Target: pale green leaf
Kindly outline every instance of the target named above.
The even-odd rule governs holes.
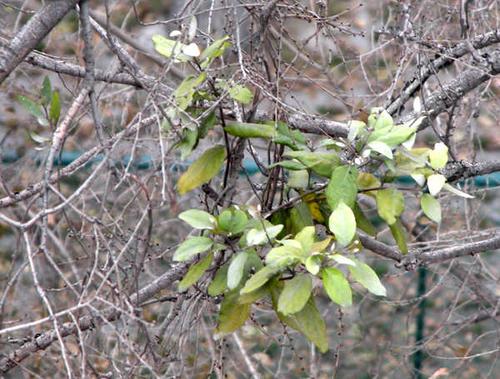
[[[337,241],[340,245],[345,246],[349,244],[355,236],[356,230],[356,222],[354,214],[351,208],[341,201],[332,213],[329,219],[329,227],[332,232],[335,236]]]
[[[305,255],[302,251],[302,249],[290,246],[279,246],[281,247],[276,247],[270,250],[266,255],[265,261],[268,266],[276,267],[281,269],[294,264],[303,259],[305,259]]]
[[[307,274],[297,274],[295,277],[289,280],[285,281],[284,287],[279,297],[278,304],[278,311],[286,315],[293,314],[302,310],[311,295],[312,285],[311,277]]]
[[[311,255],[306,259],[305,264],[306,269],[312,274],[314,275],[318,274],[319,271],[321,267],[321,256],[319,255]]]
[[[232,87],[228,90],[230,97],[240,103],[247,105],[251,103],[253,99],[253,95],[251,91],[246,87],[242,85],[236,85]]]
[[[368,126],[376,130],[388,128],[393,126],[393,120],[389,113],[385,110],[381,108],[372,108],[371,113],[368,118]]]
[[[204,252],[210,249],[213,245],[213,240],[207,237],[200,237],[191,237],[187,239],[181,244],[178,247],[173,256],[173,260],[179,262],[186,261],[190,259],[196,255]]]
[[[216,40],[203,51],[199,58],[203,63],[202,68],[205,68],[207,63],[208,62],[222,55],[227,47],[231,46],[231,43],[227,40],[229,40],[229,36],[225,36],[217,40]]]
[[[205,151],[188,169],[179,179],[177,184],[178,192],[182,195],[206,183],[216,176],[220,170],[225,159],[226,153],[224,146],[219,145]]]
[[[432,168],[436,170],[441,169],[445,167],[448,161],[448,148],[444,143],[440,142],[435,144],[434,149],[429,152],[429,161]]]
[[[232,290],[238,286],[243,276],[245,264],[249,255],[245,252],[241,252],[234,257],[231,262],[227,274],[227,287]]]
[[[392,149],[385,143],[378,140],[376,141],[369,142],[367,146],[372,150],[375,151],[391,160],[393,159]]]
[[[353,260],[342,255],[338,254],[334,254],[329,257],[337,262],[337,263],[351,266],[355,266],[356,264]]]
[[[283,225],[275,225],[273,226],[267,227],[263,229],[259,229],[255,228],[249,230],[246,236],[246,241],[248,246],[258,245],[266,243],[273,239],[280,233],[283,228]]]
[[[347,123],[349,130],[348,136],[348,140],[352,142],[357,136],[360,132],[366,128],[366,124],[364,122],[355,120],[352,120]]]
[[[348,306],[352,305],[352,293],[350,285],[343,273],[343,272],[335,268],[330,267],[323,269],[322,274],[322,280],[324,288],[327,294],[332,301],[342,306]]]
[[[425,215],[437,223],[441,223],[441,206],[438,200],[428,194],[423,194],[421,200],[421,207]]]
[[[327,201],[332,210],[336,209],[339,203],[341,202],[345,203],[348,207],[353,207],[356,201],[357,193],[357,182],[358,172],[356,168],[352,166],[345,165],[334,168],[330,180],[325,193]]]
[[[315,237],[315,227],[313,226],[307,226],[298,233],[296,235],[294,239],[297,241],[299,241],[302,248],[305,253],[309,253],[311,250],[314,243]]]
[[[212,262],[213,258],[213,253],[209,253],[197,263],[191,266],[186,274],[180,282],[177,289],[181,292],[185,291],[199,280],[210,266]]]
[[[411,137],[415,134],[416,127],[410,127],[398,125],[394,125],[389,132],[379,135],[376,139],[377,142],[382,142],[392,148],[397,146],[407,141]]]
[[[430,175],[427,179],[427,184],[429,192],[432,196],[436,196],[441,190],[446,182],[446,178],[443,175],[439,174],[432,174],[434,175]]]
[[[380,281],[378,276],[372,268],[365,263],[358,260],[354,260],[357,266],[347,266],[354,280],[356,281],[364,287],[370,292],[376,295],[381,296],[387,296],[387,292],[386,289]]]
[[[303,164],[317,174],[321,176],[330,177],[334,168],[340,164],[340,158],[336,152],[314,152],[304,151],[290,151],[285,153],[286,156],[297,159]]]
[[[47,126],[48,122],[42,109],[41,105],[34,101],[24,96],[18,94],[17,99],[24,109],[26,110],[32,115],[36,118],[38,123],[43,126]]]
[[[182,53],[183,48],[186,46],[177,40],[168,39],[160,35],[153,35],[152,40],[153,41],[155,50],[160,54],[166,57],[174,60],[174,62],[186,62],[192,59],[192,57]]]
[[[396,222],[396,217],[400,216],[404,210],[404,199],[403,194],[399,191],[392,188],[387,188],[389,189],[378,190],[376,194],[376,200],[378,213],[382,219],[383,219],[390,225]]]
[[[182,220],[188,224],[192,227],[196,229],[213,229],[217,222],[214,216],[213,216],[207,212],[200,210],[195,209],[191,209],[183,212],[177,217]]]
[[[290,188],[301,189],[306,189],[309,185],[309,172],[306,170],[301,170],[297,171],[292,171],[288,173],[287,183]]]

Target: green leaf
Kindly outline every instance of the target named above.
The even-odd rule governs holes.
[[[396,222],[396,217],[400,216],[404,210],[404,198],[402,193],[398,190],[391,188],[380,190],[376,191],[376,200],[378,213],[382,219],[383,219],[390,225]]]
[[[278,268],[269,266],[265,266],[258,271],[248,280],[243,287],[240,292],[242,294],[249,293],[259,288],[268,282],[270,278],[277,274],[281,270]]]
[[[381,135],[377,137],[376,141],[381,142],[391,147],[395,147],[403,143],[409,139],[416,131],[416,127],[410,127],[398,125],[394,125],[390,131],[390,132]]]
[[[277,225],[273,226],[270,226],[263,229],[259,228],[260,229],[254,228],[249,230],[246,236],[246,241],[248,246],[258,245],[266,243],[273,239],[280,233],[283,228],[283,225]]]
[[[227,274],[229,266],[229,262],[220,267],[217,271],[214,277],[207,290],[209,295],[213,297],[217,296],[221,294],[226,290],[227,286]]]
[[[430,219],[437,223],[441,223],[441,206],[438,200],[428,194],[423,194],[421,200],[421,207],[425,215]]]
[[[186,274],[179,284],[177,289],[181,292],[185,291],[199,280],[210,266],[212,262],[213,258],[213,253],[209,253],[202,259],[197,263],[191,266]]]
[[[312,282],[311,277],[307,274],[298,274],[290,280],[285,281],[284,287],[279,297],[278,304],[278,311],[285,315],[293,314],[298,312],[303,309],[308,300],[311,295],[312,287]]]
[[[346,205],[342,200],[332,213],[329,219],[329,227],[332,232],[335,236],[337,241],[340,245],[345,246],[349,244],[352,240],[356,232],[356,222],[354,214],[350,207]]]
[[[373,175],[374,174],[364,172],[360,172],[358,175],[357,180],[357,185],[359,189],[367,190],[368,189],[376,189],[380,187],[381,183],[379,179]]]
[[[203,51],[199,58],[204,64],[202,64],[202,68],[205,68],[208,63],[214,59],[222,55],[227,47],[231,46],[231,43],[227,40],[229,40],[229,36],[224,36],[224,37],[215,41]]]
[[[319,255],[311,255],[306,259],[305,264],[307,271],[316,276],[319,272],[321,267],[321,256]]]
[[[230,263],[227,275],[227,286],[230,290],[235,289],[239,285],[242,278],[246,261],[247,261],[248,255],[246,252],[241,252],[234,257]]]
[[[446,179],[443,175],[439,174],[432,174],[434,175],[430,175],[427,179],[427,183],[428,189],[430,193],[432,196],[436,196],[441,190],[446,182]]]
[[[305,306],[298,312],[287,316],[277,311],[277,314],[280,320],[287,325],[303,334],[307,338],[317,347],[320,352],[324,353],[328,351],[328,340],[325,323],[318,310],[314,301],[314,297],[310,296]],[[272,294],[274,307],[276,308],[276,304],[279,293],[277,288],[273,288]]]
[[[332,210],[335,210],[340,202],[344,203],[349,207],[353,207],[356,201],[357,193],[357,182],[358,172],[356,168],[348,165],[344,165],[338,167],[333,170],[330,180],[325,192],[327,201]]]
[[[352,293],[351,288],[348,281],[344,276],[343,272],[335,268],[329,267],[331,268],[325,268],[322,272],[322,281],[326,292],[332,301],[342,306],[348,306],[352,305]]]
[[[308,187],[309,183],[309,172],[306,170],[301,170],[299,171],[292,171],[288,173],[287,184],[290,188],[301,189],[305,189]]]
[[[381,108],[372,108],[371,113],[368,118],[368,127],[372,128],[376,130],[385,129],[393,126],[393,120],[389,113],[385,110]]]
[[[388,296],[385,288],[372,268],[363,262],[353,259],[357,266],[347,266],[354,280],[356,281],[364,287],[370,292],[376,295],[381,296]]]
[[[253,95],[251,91],[246,87],[242,85],[235,85],[229,89],[229,94],[231,98],[245,105],[247,105],[251,103],[253,99]]]
[[[26,110],[37,119],[38,123],[43,126],[47,126],[49,124],[48,123],[43,112],[41,105],[26,97],[18,94],[17,99],[24,109]]]
[[[204,252],[210,249],[213,245],[213,240],[207,237],[190,237],[183,242],[177,249],[174,254],[173,260],[179,262],[187,261],[196,255]]]
[[[202,72],[199,76],[189,75],[185,78],[173,93],[174,97],[179,108],[183,110],[187,109],[192,103],[197,87],[201,85],[205,81],[207,77],[206,73]]]
[[[300,261],[304,258],[305,260],[305,254],[301,251],[303,249],[292,246],[287,245],[285,246],[275,247],[269,251],[266,255],[265,261],[267,265],[281,269],[294,264]],[[301,244],[297,242],[300,245]]]
[[[370,149],[375,151],[391,160],[393,159],[392,149],[385,143],[379,140],[375,141],[373,141],[367,144],[367,145]]]
[[[192,57],[182,53],[182,50],[187,46],[177,40],[168,39],[160,35],[153,35],[152,40],[153,41],[155,50],[160,54],[166,57],[174,60],[174,62],[186,62],[192,59]]]
[[[347,123],[349,130],[348,136],[348,140],[352,142],[358,135],[362,130],[366,129],[366,125],[365,122],[354,120],[352,120]]]
[[[330,256],[330,258],[340,264],[346,265],[355,266],[356,264],[353,260],[344,256],[340,254],[334,254]]]
[[[286,220],[286,227],[287,232],[295,234],[299,233],[304,227],[314,225],[314,221],[312,217],[311,211],[306,203],[302,201],[296,205],[289,211],[289,215]]]
[[[199,138],[198,130],[193,130],[185,127],[182,131],[182,139],[174,146],[181,152],[181,160],[185,160],[191,153],[196,146],[198,142]]]
[[[290,151],[283,154],[291,158],[294,158],[298,160],[307,167],[320,176],[329,177],[332,175],[332,170],[340,164],[340,158],[336,152],[320,152],[298,151]]]
[[[304,252],[306,253],[310,252],[314,243],[316,230],[315,232],[315,226],[307,226],[298,233],[296,235],[294,239],[300,243]]]
[[[394,238],[402,254],[407,254],[408,252],[408,248],[406,240],[407,240],[403,226],[399,218],[397,218],[395,223],[389,225],[389,227]]]
[[[251,304],[243,304],[238,301],[239,296],[238,291],[231,291],[224,296],[224,299],[221,304],[219,315],[218,325],[215,331],[217,335],[222,336],[233,332],[244,325],[244,324],[250,315]]]
[[[356,221],[357,228],[361,229],[361,230],[370,235],[375,236],[377,231],[375,227],[370,220],[364,213],[357,203],[356,203],[353,209],[353,211]]]
[[[49,104],[52,98],[52,92],[50,79],[46,76],[45,77],[43,81],[42,86],[42,87],[40,95],[41,95],[41,104],[45,106]]]
[[[226,156],[226,152],[224,146],[218,145],[205,151],[188,169],[179,179],[177,184],[178,192],[182,195],[196,188],[209,181],[218,174]]]
[[[445,167],[448,161],[448,148],[444,143],[440,142],[435,144],[434,149],[429,152],[429,161],[432,168],[436,170],[441,169]]]
[[[269,125],[265,124],[245,123],[235,122],[226,122],[226,125],[224,129],[228,134],[238,137],[245,138],[260,138],[271,139],[275,137],[277,133],[274,126]]]
[[[54,91],[52,94],[50,106],[49,117],[50,121],[55,125],[58,121],[60,117],[61,109],[60,99],[58,91]]]
[[[213,229],[217,222],[214,216],[213,216],[207,212],[200,210],[195,209],[191,209],[183,212],[177,217],[182,220],[188,224],[192,227],[196,229]]]
[[[245,212],[242,211],[233,207],[232,207],[223,211],[217,218],[219,227],[220,229],[233,235],[238,234],[242,232],[246,226],[248,222],[248,218]]]
[[[296,171],[303,170],[307,168],[308,167],[299,162],[294,160],[282,160],[284,161],[277,162],[268,166],[269,169],[273,168],[277,166],[280,166],[286,169]]]

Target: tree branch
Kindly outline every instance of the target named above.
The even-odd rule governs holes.
[[[24,343],[23,345],[12,352],[6,357],[0,359],[0,372],[5,373],[15,367],[22,361],[27,358],[32,354],[47,348],[57,339],[56,330],[50,330],[39,335],[29,342]],[[177,265],[156,279],[150,284],[142,288],[138,293],[131,295],[131,302],[134,306],[138,306],[143,302],[151,298],[164,289],[183,276],[186,270],[186,265]],[[61,325],[59,329],[60,335],[64,337],[77,334],[78,330],[85,331],[93,328],[101,322],[100,318],[109,322],[117,320],[121,316],[121,312],[114,308],[103,312],[103,316],[95,315],[89,315],[83,316],[78,319],[78,325],[72,322],[68,322]]]
[[[10,42],[7,46],[0,47],[0,85],[8,76],[24,59],[46,36],[76,4],[78,0],[54,0],[46,3],[24,26],[20,31]]]

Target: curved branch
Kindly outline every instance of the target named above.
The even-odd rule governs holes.
[[[0,47],[0,85],[8,76],[24,59],[46,36],[76,4],[78,0],[54,0],[46,3],[24,26],[20,31],[10,42],[8,46]]]

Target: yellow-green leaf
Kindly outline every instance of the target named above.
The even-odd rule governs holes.
[[[335,268],[331,267],[329,268],[325,268],[322,272],[322,280],[325,290],[332,301],[342,306],[348,306],[352,305],[352,293],[350,285],[346,278],[344,276],[343,272]]]
[[[265,124],[246,123],[234,122],[227,122],[224,130],[229,134],[237,137],[248,138],[260,138],[271,139],[275,137],[277,133],[274,126]]]
[[[404,209],[404,199],[403,194],[399,191],[392,188],[387,188],[389,189],[378,190],[376,194],[376,200],[378,213],[382,219],[383,219],[390,225],[396,222],[396,217],[400,216]]]
[[[200,210],[194,209],[190,209],[179,214],[178,218],[182,220],[188,224],[192,227],[196,229],[213,229],[217,222],[214,216],[213,216],[207,212]]]
[[[435,144],[434,149],[429,152],[429,161],[432,168],[438,170],[436,169],[441,169],[445,167],[448,161],[448,148],[444,143],[440,142]]]
[[[421,199],[421,207],[425,215],[437,223],[441,223],[441,206],[438,200],[428,194],[424,194]]]
[[[332,213],[329,219],[329,228],[334,234],[338,243],[343,246],[348,245],[352,240],[356,232],[356,222],[354,214],[351,208],[341,201],[336,208]]]
[[[218,269],[212,281],[208,287],[207,291],[210,296],[217,296],[221,294],[226,290],[227,286],[227,275],[229,264],[229,262]]]
[[[364,287],[370,292],[376,295],[381,296],[386,296],[387,294],[386,289],[380,281],[378,276],[372,268],[365,263],[360,261],[356,259],[351,259],[356,262],[356,266],[347,266],[354,280],[356,281]]]
[[[265,266],[258,271],[247,281],[243,287],[240,292],[242,294],[249,293],[259,288],[269,281],[269,279],[281,270],[278,268],[269,266]]]
[[[327,201],[332,210],[335,210],[340,202],[344,203],[349,207],[353,207],[356,201],[357,191],[357,182],[358,172],[356,168],[352,166],[344,165],[335,168],[332,173],[330,180],[325,193]]]
[[[406,254],[408,253],[408,247],[407,245],[405,232],[402,224],[399,218],[397,218],[395,223],[389,225],[389,227],[394,238],[401,252],[401,253]]]
[[[231,262],[227,274],[227,287],[232,290],[236,288],[240,283],[243,276],[245,264],[249,254],[245,252],[241,252],[234,257]]]
[[[191,266],[186,274],[179,284],[177,289],[182,292],[189,288],[199,280],[210,266],[213,259],[213,253],[209,253],[202,259],[197,263]]]
[[[179,179],[177,184],[178,192],[182,195],[206,183],[218,174],[226,156],[225,146],[219,145],[205,151],[188,169]]]
[[[215,331],[217,335],[222,336],[233,332],[244,325],[250,314],[251,303],[246,304],[238,302],[239,295],[237,289],[226,294],[223,301],[222,301],[219,314],[218,325]]]

